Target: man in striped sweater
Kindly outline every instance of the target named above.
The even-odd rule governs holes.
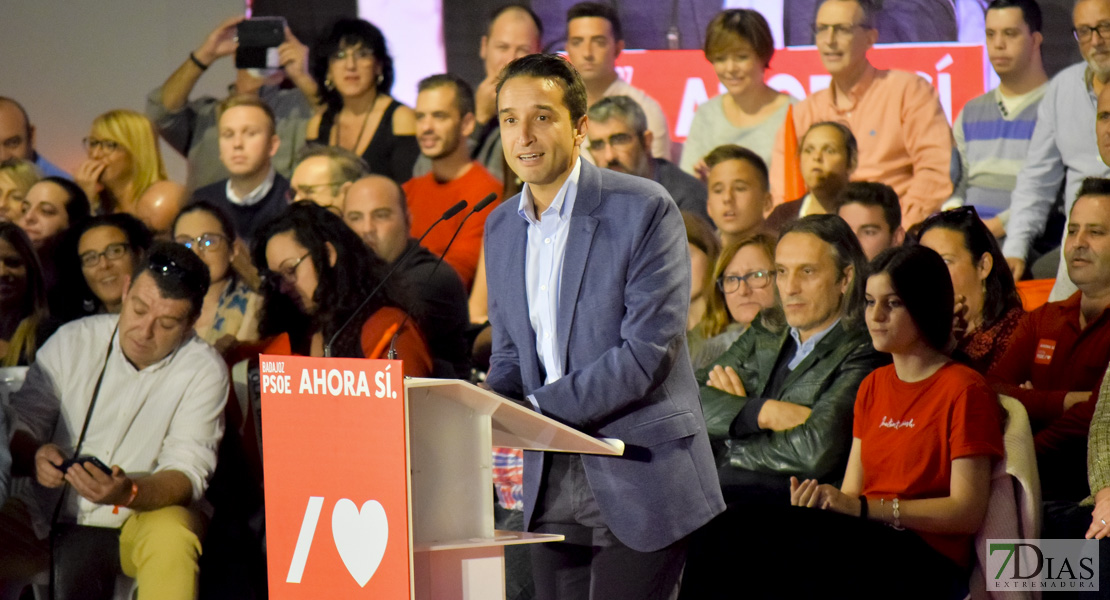
[[[1009,216],[1010,196],[1025,158],[1036,122],[1039,104],[1044,95],[1048,80],[1042,61],[1042,14],[1035,0],[992,0],[986,14],[986,46],[991,63],[1001,81],[998,87],[968,102],[957,118],[953,130],[962,165],[961,174],[953,196],[974,207],[997,239],[1004,237]]]

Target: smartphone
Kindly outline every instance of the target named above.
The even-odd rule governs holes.
[[[277,49],[284,41],[284,30],[286,26],[286,20],[282,17],[260,17],[244,20],[237,25],[237,35],[238,45],[235,57],[235,66],[240,69],[253,68],[257,69],[276,68],[280,67]]]
[[[95,456],[88,455],[72,459],[68,459],[61,464],[63,465],[55,467],[65,473],[73,464],[91,464],[106,474],[107,475],[112,476],[112,469],[106,465]]]

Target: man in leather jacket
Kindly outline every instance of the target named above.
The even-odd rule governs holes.
[[[857,239],[844,221],[835,215],[814,215],[794,222],[785,229],[776,249],[775,266],[778,307],[762,315],[712,366],[698,373],[704,414],[717,459],[718,471],[726,502],[788,502],[790,476],[836,482],[842,477],[852,440],[853,407],[859,384],[872,370],[890,361],[887,355],[876,353],[862,321],[862,293],[866,262]],[[789,327],[777,328],[770,324],[779,309]]]

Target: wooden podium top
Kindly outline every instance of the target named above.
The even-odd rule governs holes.
[[[609,438],[599,439],[588,435],[491,391],[480,388],[466,381],[424,378],[410,378],[405,380],[405,387],[410,395],[419,390],[433,388],[451,394],[457,403],[463,404],[480,413],[491,416],[493,446],[531,450],[619,456],[623,454],[625,444],[620,440]]]

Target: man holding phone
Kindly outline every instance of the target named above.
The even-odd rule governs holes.
[[[11,449],[15,475],[27,475],[0,510],[0,589],[13,589],[49,567],[51,543],[46,539],[49,532],[76,531],[70,524],[119,530],[119,570],[137,580],[141,597],[194,599],[203,519],[194,507],[202,498],[217,461],[217,449],[223,434],[223,411],[228,393],[228,373],[218,353],[193,333],[209,283],[208,267],[192,252],[176,243],[156,242],[125,285],[121,314],[92,316],[63,326],[42,346],[22,388],[11,397]],[[58,562],[56,573],[72,573],[82,566]],[[68,538],[57,534],[53,545],[56,557]]]
[[[219,159],[217,107],[221,99],[206,96],[190,101],[189,96],[202,75],[213,63],[224,57],[238,54],[240,37],[258,38],[254,35],[240,36],[239,28],[253,22],[240,15],[224,21],[208,35],[200,47],[193,51],[163,84],[148,94],[146,113],[167,143],[187,158],[188,168],[186,187],[189,191],[227,178],[229,173]],[[308,69],[308,48],[298,40],[287,27],[283,27],[284,39],[276,48],[279,68],[238,69],[235,82],[230,86],[229,95],[248,94],[258,96],[274,110],[277,135],[282,143],[272,162],[278,173],[287,178],[292,174],[295,153],[305,142],[305,125],[314,112],[318,88]],[[295,89],[281,89],[280,84],[287,78],[295,85]],[[239,52],[244,58],[251,52]]]

